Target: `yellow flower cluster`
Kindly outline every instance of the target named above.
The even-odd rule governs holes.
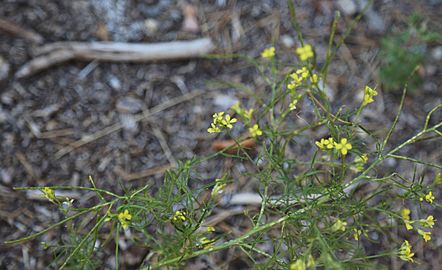
[[[286,86],[289,90],[293,91],[310,77],[310,81],[313,84],[317,84],[319,78],[317,74],[313,74],[310,76],[310,73],[307,67],[301,67],[303,68],[297,70],[289,75],[291,79],[290,83]]]
[[[290,270],[302,270],[311,269],[316,267],[316,264],[312,255],[309,255],[307,259],[307,263],[302,259],[300,258],[295,261],[295,262],[290,264]]]
[[[433,228],[434,225],[436,220],[435,221],[434,217],[431,215],[426,218],[428,219],[422,219],[420,220],[420,224],[425,227]]]
[[[418,234],[422,236],[425,242],[429,241],[430,239],[431,241],[431,232],[427,232],[420,229],[418,229]]]
[[[357,156],[354,160],[354,168],[356,172],[360,172],[363,171],[364,167],[364,166],[368,161],[368,155],[366,154],[362,154],[361,156]]]
[[[124,229],[127,229],[130,222],[132,220],[132,216],[127,209],[118,214],[118,219],[120,223]]]
[[[248,110],[242,108],[240,102],[239,102],[235,104],[231,107],[231,108],[235,113],[242,117],[246,120],[249,121],[252,119],[252,114],[253,116],[254,109],[252,108]]]
[[[423,201],[425,199],[427,202],[432,203],[433,203],[433,202],[435,198],[433,194],[432,195],[432,191],[429,191],[426,195],[420,198],[420,201]]]
[[[216,133],[221,132],[221,128],[226,128],[230,129],[233,127],[233,123],[237,122],[237,118],[230,118],[232,117],[228,114],[227,113],[224,117],[225,112],[218,112],[220,113],[215,113],[213,116],[213,122],[211,123],[211,127],[206,130],[210,133]]]
[[[352,149],[352,145],[349,143],[347,138],[342,138],[339,143],[335,142],[334,141],[332,137],[331,137],[327,139],[321,139],[320,141],[316,141],[315,143],[321,150],[326,149],[331,149],[335,148],[337,150],[344,156],[348,154],[348,151]]]
[[[333,149],[334,145],[334,141],[332,137],[331,137],[327,139],[321,139],[320,141],[316,141],[315,143],[321,150],[326,149]]]
[[[406,208],[405,208],[401,210],[401,215],[404,222],[407,230],[409,230],[413,229],[412,223],[413,224],[415,223],[423,227],[428,228],[433,228],[435,221],[436,221],[432,215],[430,215],[425,219],[418,220],[414,221],[410,219],[410,213],[411,213],[410,209]],[[422,236],[425,242],[431,240],[431,232],[428,232],[418,228],[417,230],[418,234]]]
[[[407,240],[405,240],[401,246],[399,250],[399,256],[402,260],[411,262],[415,262],[414,261],[412,257],[414,256],[414,253],[411,252],[411,246]]]
[[[368,86],[365,86],[363,102],[363,104],[361,105],[365,106],[370,103],[374,102],[374,101],[373,97],[378,95],[378,93],[377,91],[373,89]]]
[[[264,49],[261,53],[261,57],[267,59],[273,58],[275,54],[275,48],[273,47],[268,48]]]
[[[307,44],[302,47],[300,47],[296,49],[296,53],[297,53],[301,61],[305,61],[314,56],[313,49],[311,45]]]
[[[360,235],[362,234],[367,237],[368,237],[367,231],[363,229],[361,229],[353,228],[354,233],[353,236],[355,240],[359,240]]]
[[[209,250],[214,247],[213,246],[213,245],[215,241],[213,240],[211,240],[206,237],[201,237],[198,242],[198,247],[203,248],[205,250]]]
[[[337,220],[336,221],[331,228],[331,229],[333,232],[341,230],[341,231],[345,231],[346,230],[347,222],[344,222],[339,219]]]
[[[172,218],[172,221],[175,222],[184,222],[188,219],[187,216],[187,212],[183,210],[177,210]]]

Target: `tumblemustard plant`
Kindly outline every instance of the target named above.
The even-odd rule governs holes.
[[[415,262],[411,244],[400,236],[415,233],[421,236],[412,242],[418,246],[423,242],[431,241],[431,230],[436,222],[433,216],[413,211],[413,217],[421,215],[422,219],[411,220],[411,212],[405,205],[421,204],[425,200],[430,211],[438,207],[435,183],[440,181],[440,173],[430,186],[406,177],[399,172],[384,172],[380,166],[386,159],[398,159],[427,167],[429,171],[441,169],[441,165],[400,155],[401,150],[417,142],[440,139],[442,123],[431,116],[442,107],[438,106],[428,112],[421,130],[398,144],[391,143],[405,102],[406,87],[399,104],[396,117],[386,134],[370,132],[360,114],[371,103],[376,102],[377,91],[365,86],[363,101],[354,109],[350,103],[338,108],[326,97],[325,88],[330,64],[349,32],[337,39],[335,32],[340,16],[336,14],[331,30],[325,63],[317,66],[313,46],[305,43],[301,34],[298,30],[298,39],[301,45],[296,51],[299,60],[288,63],[278,60],[280,53],[273,47],[264,50],[259,57],[248,62],[256,66],[267,85],[263,92],[250,90],[246,85],[236,84],[237,88],[254,98],[255,107],[246,109],[238,103],[231,107],[232,116],[223,111],[215,113],[207,131],[211,133],[225,132],[224,136],[236,142],[237,154],[230,154],[225,150],[205,156],[180,161],[177,166],[165,172],[163,182],[118,194],[98,188],[92,180],[88,184],[93,187],[74,187],[56,186],[44,189],[40,187],[18,188],[40,190],[51,201],[57,201],[54,191],[58,189],[76,189],[80,192],[95,192],[97,205],[86,207],[78,201],[67,211],[62,211],[64,219],[35,234],[7,243],[18,243],[36,238],[58,226],[66,226],[67,235],[44,246],[53,246],[58,259],[53,263],[59,268],[87,269],[106,268],[96,254],[109,249],[112,239],[115,244],[114,265],[118,269],[121,252],[129,252],[120,246],[122,238],[149,251],[140,264],[140,269],[184,269],[189,259],[200,256],[213,260],[217,257],[208,257],[213,253],[229,249],[253,263],[256,269],[366,269],[384,262],[394,255],[407,262]],[[226,187],[229,182],[240,190],[243,183],[255,194],[253,204],[240,211],[228,204],[236,191]],[[250,135],[260,139],[250,140],[256,143],[255,152],[241,148],[241,142]],[[299,30],[294,4],[289,0],[288,5],[294,28]],[[223,212],[237,211],[223,218],[223,225],[213,229]],[[214,159],[219,165],[224,162],[232,165],[207,168],[208,161]],[[318,127],[325,131],[327,138],[314,140]],[[299,123],[292,120],[307,111],[310,116]],[[370,248],[372,243],[386,243],[379,252]],[[364,255],[367,248],[376,254]],[[209,169],[212,174],[200,173]],[[363,12],[356,19],[362,18]]]

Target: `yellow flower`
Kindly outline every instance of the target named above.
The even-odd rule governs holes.
[[[368,155],[367,154],[363,154],[361,157],[361,160],[365,163],[367,163],[368,159]]]
[[[301,75],[302,80],[303,79],[307,79],[309,75],[309,72],[306,67],[302,67],[302,69],[298,69],[296,72],[296,74]]]
[[[328,149],[332,149],[334,145],[334,141],[332,137],[331,137],[327,139],[321,139],[320,141],[316,141],[315,144],[321,149],[327,148]]]
[[[401,215],[403,219],[407,230],[409,230],[413,229],[412,222],[410,222],[410,213],[411,213],[410,209],[406,208],[405,208],[401,210]]]
[[[306,270],[306,266],[304,261],[300,259],[297,260],[297,261],[291,264],[290,265],[290,270]]]
[[[348,150],[352,149],[352,145],[349,143],[348,142],[346,138],[342,138],[340,142],[341,143],[334,143],[336,149],[339,150],[340,150],[341,154],[345,156],[348,152]]]
[[[432,191],[429,191],[428,194],[425,195],[425,200],[430,203],[433,203],[433,201],[435,198],[432,193]]]
[[[414,256],[414,253],[411,253],[411,246],[407,240],[405,240],[401,246],[399,250],[399,256],[402,260],[411,262],[415,261],[411,258]]]
[[[254,110],[252,107],[251,109],[247,110],[244,111],[244,117],[249,120],[251,120],[253,112],[254,112]]]
[[[436,220],[435,221],[434,217],[431,215],[426,218],[428,219],[422,220],[421,220],[425,227],[433,228],[434,225]]]
[[[292,101],[289,105],[289,110],[292,111],[296,109],[296,104],[297,106],[298,100],[296,99]]]
[[[212,226],[207,226],[207,232],[214,232],[215,230],[216,229]]]
[[[199,240],[198,246],[204,249],[204,250],[208,250],[212,248],[213,248],[213,243],[215,242],[214,240],[210,240],[206,237],[201,237]]]
[[[210,127],[206,130],[210,133],[216,133],[221,132],[221,127],[225,127],[230,129],[233,127],[232,124],[233,123],[237,122],[237,119],[235,118],[230,118],[232,117],[228,114],[227,113],[224,117],[224,112],[218,112],[220,113],[215,113],[213,116],[213,123],[211,123],[211,127]]]
[[[413,229],[413,226],[411,225],[412,223],[408,220],[404,220],[405,225],[407,230],[409,230]]]
[[[308,59],[313,57],[314,55],[312,48],[312,46],[308,44],[307,43],[304,47],[300,47],[296,49],[296,52],[301,60],[302,61],[306,61]]]
[[[294,90],[297,86],[301,85],[303,80],[302,76],[298,76],[298,74],[297,73],[293,73],[291,74],[290,75],[291,81],[287,86],[289,90]]]
[[[223,119],[224,112],[218,112],[220,113],[216,113],[212,116],[213,118],[213,123],[216,124],[219,122],[221,122]]]
[[[273,47],[269,47],[271,48],[264,49],[261,53],[261,57],[266,59],[273,58],[275,54],[275,48]]]
[[[364,106],[370,103],[374,102],[374,101],[373,97],[378,95],[377,91],[373,89],[368,86],[365,86],[364,94],[363,105]]]
[[[310,78],[311,83],[315,85],[316,83],[317,85],[318,79],[318,75],[317,74],[313,74]]]
[[[410,213],[411,213],[410,209],[406,208],[403,208],[401,211],[402,218],[405,220],[410,220]]]
[[[333,225],[331,229],[333,230],[331,231],[335,231],[334,232],[339,230],[344,231],[346,230],[347,222],[344,222],[339,219],[333,224]]]
[[[420,229],[418,229],[418,234],[422,236],[425,242],[429,241],[430,239],[431,241],[431,232],[426,232]]]
[[[227,114],[223,120],[221,122],[222,125],[230,129],[233,127],[232,124],[238,121],[237,120],[236,118],[231,118],[229,114]]]
[[[55,191],[52,188],[48,187],[43,187],[45,188],[39,190],[42,192],[43,192],[44,196],[50,201],[55,204],[59,204],[59,202],[55,195]]]
[[[261,135],[263,134],[258,125],[259,124],[255,124],[253,127],[249,128],[249,131],[252,137],[262,136]]]
[[[220,128],[218,127],[213,123],[211,123],[211,127],[206,130],[210,133],[217,133],[221,132]]]
[[[315,143],[320,149],[324,149],[325,143],[325,139],[321,139],[320,141],[316,141]]]
[[[129,225],[132,218],[132,216],[127,209],[118,214],[118,219],[124,229],[127,229],[128,225]]]

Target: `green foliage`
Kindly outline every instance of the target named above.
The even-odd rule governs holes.
[[[427,47],[427,43],[435,42],[441,39],[441,35],[428,29],[426,21],[415,12],[408,19],[407,27],[403,32],[391,33],[381,41],[381,50],[379,56],[381,62],[381,66],[379,71],[380,79],[387,90],[399,90],[407,81],[410,89],[414,89],[419,86],[422,81],[420,77],[413,72],[417,66],[421,65],[426,61]]]

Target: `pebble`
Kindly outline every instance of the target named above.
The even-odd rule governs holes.
[[[294,39],[289,35],[282,35],[281,38],[282,45],[286,48],[290,48],[294,47],[295,43]]]
[[[355,14],[358,10],[356,3],[352,0],[338,0],[338,2],[337,3],[342,12],[346,15],[350,16]]]
[[[138,124],[135,120],[133,115],[129,114],[121,114],[120,117],[120,121],[124,129],[131,132],[136,133],[138,130]]]
[[[379,33],[381,33],[385,32],[385,28],[386,28],[384,19],[378,13],[372,9],[369,9],[365,15],[366,20],[367,18],[368,27],[371,31]]]
[[[122,113],[136,113],[142,110],[143,106],[143,102],[139,99],[132,97],[128,96],[126,97],[120,98],[117,102],[116,107],[117,111],[121,112]]]
[[[112,76],[109,81],[110,86],[115,90],[117,90],[121,89],[122,85],[121,86],[121,82],[117,77],[113,76]]]
[[[432,56],[435,60],[440,61],[442,60],[442,46],[437,46],[439,47],[434,48],[431,53]]]
[[[8,184],[10,184],[12,181],[12,171],[9,169],[1,169],[0,171],[0,175],[3,182],[3,183]]]
[[[146,32],[148,35],[152,35],[156,33],[158,31],[159,25],[158,21],[154,19],[146,19],[144,22],[144,27],[145,25]]]

